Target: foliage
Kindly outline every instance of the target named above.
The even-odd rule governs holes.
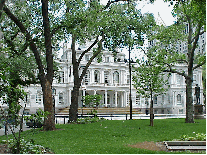
[[[90,107],[94,107],[94,106],[98,107],[100,104],[101,99],[102,101],[102,95],[94,94],[96,95],[89,95],[83,96],[83,103],[84,101],[85,105],[88,105]]]
[[[45,150],[44,147],[43,147],[39,145],[35,145],[33,140],[25,141],[22,137],[21,133],[22,131],[23,119],[23,115],[21,116],[19,116],[19,114],[14,115],[12,112],[11,117],[7,117],[8,113],[5,112],[6,110],[1,109],[0,117],[1,123],[5,125],[5,129],[7,127],[9,127],[12,132],[13,139],[8,140],[8,139],[4,141],[8,146],[11,152],[19,154],[20,153],[36,153],[34,154],[44,153]],[[30,116],[25,116],[26,121],[27,120],[29,119],[34,120],[37,122],[42,122],[42,117],[46,118],[48,114],[48,112],[45,112],[40,109],[39,109],[36,114],[34,114]],[[16,135],[13,129],[15,128],[18,128],[18,135]],[[12,118],[14,120],[10,119]],[[30,135],[31,137],[31,132]],[[13,117],[16,116],[14,118]],[[7,129],[8,131],[8,128]]]
[[[43,146],[34,144],[34,141],[31,139],[30,141],[26,141],[22,138],[20,141],[20,150],[18,153],[17,146],[18,144],[16,143],[18,142],[13,139],[7,140],[2,140],[3,145],[4,144],[7,144],[8,147],[10,152],[14,153],[23,154],[43,154],[47,151],[46,150]]]
[[[181,138],[176,140],[185,141],[206,141],[206,134],[202,133],[197,133],[197,134],[193,136],[183,135],[180,137]],[[195,133],[194,131],[193,133]]]
[[[34,123],[38,123],[43,124],[43,118],[45,118],[46,119],[48,114],[50,113],[46,111],[45,113],[42,109],[39,108],[36,113],[37,114],[32,114],[29,116],[24,116],[24,119],[27,121],[33,121]],[[35,126],[34,127],[35,129]]]
[[[158,53],[154,51],[150,51],[150,49],[146,54],[146,61],[143,57],[143,59],[137,59],[137,67],[133,66],[134,71],[133,72],[133,78],[134,84],[133,84],[136,89],[138,93],[148,98],[150,97],[151,93],[153,93],[153,95],[157,95],[162,94],[165,90],[166,92],[167,88],[163,86],[167,84],[168,84],[168,79],[166,74],[163,74],[164,69],[165,71],[165,66],[161,64],[158,64],[157,61],[159,61],[164,58],[163,57],[158,55]]]

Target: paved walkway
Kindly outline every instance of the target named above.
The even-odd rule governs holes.
[[[4,127],[0,129],[0,136],[5,135],[5,127]],[[23,126],[23,131],[29,130],[33,128],[28,128],[24,123]],[[18,132],[19,131],[19,127],[18,127],[14,129],[14,132]],[[12,134],[11,130],[12,129],[8,128],[8,134]]]

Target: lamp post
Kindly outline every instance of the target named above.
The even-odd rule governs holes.
[[[132,120],[132,105],[131,92],[131,57],[130,56],[131,52],[130,49],[131,51],[130,46],[130,42],[129,44],[129,79],[130,85],[129,90],[130,88],[129,92],[130,90],[129,94],[130,108],[130,120]],[[129,31],[131,34],[131,26],[129,26]],[[128,10],[129,8],[129,4],[130,0],[126,0],[128,1]]]

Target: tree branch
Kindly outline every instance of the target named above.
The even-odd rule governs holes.
[[[98,37],[97,35],[96,39],[90,47],[83,52],[80,56],[78,60],[78,65],[79,65],[84,55],[91,50],[94,45],[95,47],[95,45],[98,41]]]
[[[98,43],[99,45],[97,52],[95,52],[86,65],[83,71],[82,72],[81,77],[80,75],[80,80],[81,82],[83,78],[86,73],[86,72],[92,61],[97,55],[101,53],[102,47],[102,43],[104,39],[103,37]]]
[[[207,31],[203,31],[198,34],[199,36],[206,32]],[[191,43],[194,42],[192,41],[196,39],[196,36],[192,39]]]
[[[172,69],[172,68],[168,63],[167,65],[169,69],[170,70],[164,70],[164,72],[176,73],[180,75],[186,77],[184,78],[188,78],[187,74],[183,73],[185,72],[180,72],[174,69]]]
[[[45,77],[44,70],[40,56],[36,46],[30,34],[19,19],[11,13],[11,11],[4,5],[3,9],[4,11],[11,20],[18,26],[21,31],[25,36],[27,40],[28,42],[29,40],[30,47],[34,54],[36,61],[36,62],[38,66],[40,77],[40,79],[42,82],[44,75]]]
[[[194,68],[193,66],[193,70],[194,70],[200,67],[206,63],[206,61],[201,62],[203,63],[197,64]]]

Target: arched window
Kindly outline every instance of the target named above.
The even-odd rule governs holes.
[[[153,100],[154,100],[153,103],[156,104],[157,104],[157,95],[154,95]]]
[[[109,78],[109,71],[104,71],[104,83],[110,83]]]
[[[59,94],[59,104],[64,104],[64,95],[61,91]]]
[[[87,69],[85,76],[85,84],[88,85],[90,81],[90,73]]]
[[[113,74],[113,83],[119,83],[119,72],[117,71],[116,70]]]
[[[179,93],[177,96],[177,103],[181,103],[181,95]]]
[[[100,72],[97,70],[95,70],[94,73],[94,82],[99,83],[100,83]]]

